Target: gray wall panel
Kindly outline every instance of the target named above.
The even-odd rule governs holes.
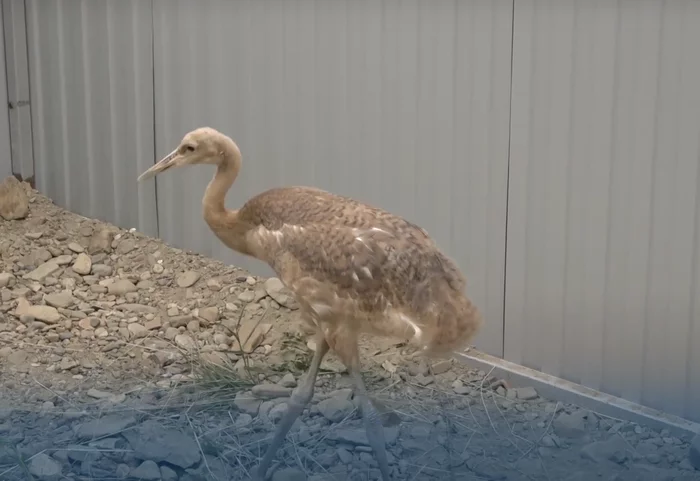
[[[700,3],[691,1],[670,2],[518,0],[515,12],[511,155],[507,267],[505,356],[510,360],[650,406],[700,421],[700,371],[695,353],[700,329],[698,273],[698,196],[700,112],[700,59],[694,46],[700,45]]]
[[[126,228],[135,227],[146,233],[158,235],[154,184],[139,185],[134,182],[140,172],[153,162],[154,143],[153,136],[152,12],[150,1],[115,1],[60,0],[48,2],[27,0],[28,43],[34,137],[34,148],[37,188],[60,205],[79,213],[109,221]]]

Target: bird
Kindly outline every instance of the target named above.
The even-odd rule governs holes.
[[[199,127],[185,134],[177,147],[138,177],[139,182],[174,168],[202,164],[215,166],[216,170],[203,195],[202,210],[205,222],[219,240],[234,251],[267,263],[295,297],[300,307],[301,317],[311,330],[316,346],[310,365],[289,399],[288,406],[259,465],[255,479],[264,480],[276,454],[293,424],[311,400],[320,365],[331,349],[347,369],[361,413],[365,430],[383,481],[391,480],[379,402],[370,398],[362,377],[358,341],[360,335],[366,334],[410,341],[417,349],[416,353],[431,358],[443,358],[468,347],[484,323],[480,310],[466,294],[466,279],[454,261],[444,254],[424,229],[402,217],[358,200],[313,187],[299,186],[275,187],[253,196],[237,210],[225,208],[225,197],[240,172],[243,159],[239,147],[230,137],[211,127]]]

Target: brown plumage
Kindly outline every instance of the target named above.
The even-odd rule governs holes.
[[[230,137],[205,126],[186,134],[177,149],[140,176],[141,180],[173,167],[195,164],[213,164],[218,168],[203,197],[203,211],[205,220],[217,237],[228,247],[268,263],[298,300],[305,320],[316,332],[317,348],[308,373],[293,395],[288,410],[260,465],[259,477],[263,477],[291,425],[313,395],[313,386],[322,358],[332,348],[348,369],[359,397],[369,441],[375,452],[383,479],[390,479],[383,434],[376,408],[368,399],[360,374],[358,335],[366,333],[411,340],[426,356],[443,356],[466,347],[481,326],[482,320],[478,310],[464,294],[466,281],[453,261],[443,254],[423,229],[398,216],[352,199],[309,187],[285,187],[268,190],[252,198],[238,210],[227,210],[224,205],[224,196],[235,180],[241,167],[241,153]]]

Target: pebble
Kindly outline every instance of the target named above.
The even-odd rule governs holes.
[[[136,286],[130,281],[126,279],[120,279],[108,285],[108,293],[121,296],[128,294],[126,293],[134,292],[137,290]]]
[[[258,384],[260,385],[253,386],[251,391],[253,395],[261,399],[271,399],[291,396],[292,390],[288,387],[276,384]]]
[[[161,480],[161,471],[157,463],[151,460],[144,461],[138,466],[129,472],[129,477],[144,480]]]
[[[177,276],[176,281],[177,285],[182,288],[187,288],[191,287],[201,278],[201,274],[198,272],[190,270],[182,273]]]
[[[93,267],[92,262],[90,256],[81,251],[74,262],[72,266],[73,271],[81,275],[89,275]]]
[[[30,474],[42,480],[54,480],[60,477],[62,473],[62,465],[48,455],[44,453],[38,453],[28,462],[28,470]]]

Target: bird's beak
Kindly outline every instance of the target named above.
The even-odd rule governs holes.
[[[176,149],[166,156],[140,175],[136,181],[139,182],[152,177],[172,167],[177,166],[181,164],[182,157],[178,153],[178,149]]]

